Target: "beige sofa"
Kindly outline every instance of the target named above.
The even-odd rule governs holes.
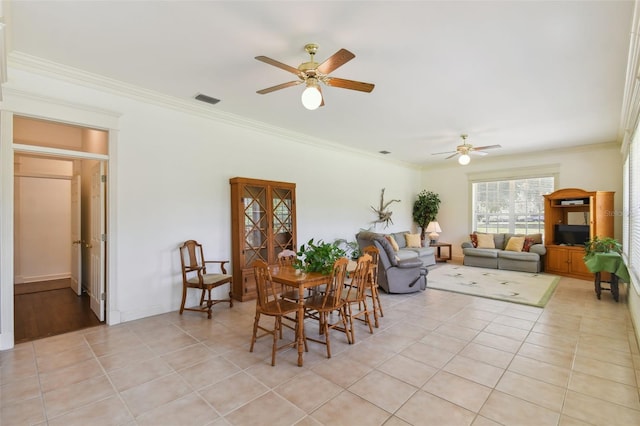
[[[526,236],[521,234],[499,233],[485,235],[492,235],[495,248],[474,247],[472,241],[462,242],[462,250],[464,255],[463,264],[469,266],[537,273],[543,271],[544,261],[544,256],[546,253],[546,249],[542,242],[542,238],[541,234],[533,234]],[[505,250],[511,237],[524,237],[531,238],[531,245],[527,251],[523,251]]]

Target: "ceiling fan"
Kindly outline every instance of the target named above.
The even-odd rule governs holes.
[[[302,95],[302,102],[305,107],[312,110],[324,105],[324,101],[319,83],[321,82],[329,86],[366,92],[370,92],[375,88],[374,84],[332,77],[329,74],[355,57],[355,55],[346,49],[341,49],[333,55],[320,64],[314,61],[314,57],[318,49],[318,45],[313,43],[308,43],[304,48],[310,56],[310,60],[301,64],[296,68],[285,64],[265,56],[257,56],[255,59],[277,67],[289,72],[297,76],[298,80],[292,81],[256,91],[259,94],[265,94],[282,89],[305,83],[306,87]]]
[[[460,156],[457,161],[462,165],[469,164],[470,160],[470,155],[478,155],[483,156],[489,154],[483,151],[490,149],[501,148],[501,145],[492,145],[477,147],[475,147],[467,142],[468,134],[462,134],[461,136],[463,143],[457,146],[455,151],[441,152],[431,154],[433,155],[452,154],[445,158],[447,159],[452,158],[456,156]]]

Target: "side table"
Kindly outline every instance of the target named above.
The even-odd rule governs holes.
[[[595,292],[598,299],[601,299],[601,290],[610,290],[615,301],[618,302],[619,294],[618,282],[621,281],[629,283],[630,279],[629,273],[619,253],[613,252],[601,253],[597,252],[584,257],[585,264],[589,271],[595,274],[594,279]],[[611,276],[610,281],[604,281],[601,276],[601,272],[609,272]],[[602,288],[601,282],[609,282],[610,289]]]
[[[452,245],[451,243],[439,242],[435,242],[437,243],[432,243],[431,242],[430,247],[435,247],[436,249],[436,261],[439,262],[447,262],[447,261],[452,259]],[[441,250],[445,246],[448,250],[447,256],[446,257],[442,255]]]

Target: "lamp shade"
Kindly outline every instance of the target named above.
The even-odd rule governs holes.
[[[458,159],[459,164],[462,165],[466,165],[470,163],[470,156],[467,154],[462,154]]]
[[[438,233],[442,231],[437,221],[432,221],[431,223],[430,221],[425,231],[429,237],[431,244],[436,244],[439,237]]]
[[[434,232],[438,233],[442,231],[437,221],[432,221],[434,222],[430,222],[425,230],[425,231],[429,233]]]

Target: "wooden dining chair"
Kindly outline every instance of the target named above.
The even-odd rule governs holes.
[[[297,254],[294,250],[285,249],[278,253],[277,257],[278,259],[278,264],[281,266],[293,266],[295,262],[297,259]]]
[[[351,336],[351,343],[355,343],[355,319],[361,320],[368,325],[370,333],[373,333],[372,322],[371,324],[370,314],[366,300],[366,292],[370,276],[370,271],[372,259],[369,254],[363,254],[357,261],[356,269],[350,274],[351,280],[349,284],[345,286],[342,292],[342,297],[345,302],[345,309],[349,325]]]
[[[181,316],[185,310],[207,312],[209,320],[211,318],[213,305],[224,302],[233,307],[232,287],[232,275],[227,274],[225,266],[230,261],[226,260],[205,260],[202,245],[195,240],[188,240],[181,245],[179,249],[180,253],[182,270],[183,289],[181,305],[179,312]],[[202,291],[199,306],[195,307],[185,308],[187,293],[188,288],[194,288]],[[211,291],[215,288],[220,287],[229,283],[229,299],[212,299]],[[221,273],[213,273],[211,270],[207,271],[207,264],[218,264]]]
[[[250,352],[253,352],[255,343],[257,339],[266,335],[270,335],[273,337],[271,366],[275,366],[276,352],[281,349],[295,347],[297,343],[297,327],[301,326],[298,320],[298,311],[299,307],[298,303],[283,299],[279,295],[275,284],[272,280],[268,265],[265,261],[257,260],[252,264],[256,281],[257,294],[256,309],[250,348]],[[293,321],[294,325],[292,328],[296,331],[294,335],[294,340],[278,347],[278,339],[282,339],[282,333],[283,319]],[[268,316],[274,318],[274,324],[272,328],[268,328],[264,325],[260,324],[260,319],[262,315]],[[263,331],[263,334],[258,335],[259,331]],[[305,340],[305,350],[307,349]]]
[[[351,335],[345,309],[345,301],[342,297],[342,293],[344,286],[347,273],[348,258],[341,258],[335,262],[324,293],[317,293],[305,301],[305,311],[309,311],[315,313],[319,321],[320,329],[320,336],[324,336],[324,340],[317,339],[306,337],[306,339],[319,343],[325,344],[327,348],[327,357],[331,359],[330,330],[336,329],[345,333],[348,343],[351,344]],[[330,314],[337,311],[339,315],[339,321],[330,324]]]
[[[369,278],[367,282],[367,297],[371,298],[372,302],[372,310],[374,318],[374,325],[377,329],[379,326],[379,317],[384,317],[382,306],[380,301],[378,279],[378,265],[380,256],[379,249],[372,245],[366,247],[362,250],[363,254],[367,254],[371,256],[372,260],[371,262]]]
[[[283,266],[294,266],[297,259],[297,254],[294,250],[282,250],[278,255],[278,265],[282,267]],[[295,301],[295,302],[299,301],[300,295],[297,289],[293,289],[289,287],[283,286],[281,290],[281,297],[288,300]],[[308,291],[304,298],[310,297],[315,290],[311,288],[306,290]]]

